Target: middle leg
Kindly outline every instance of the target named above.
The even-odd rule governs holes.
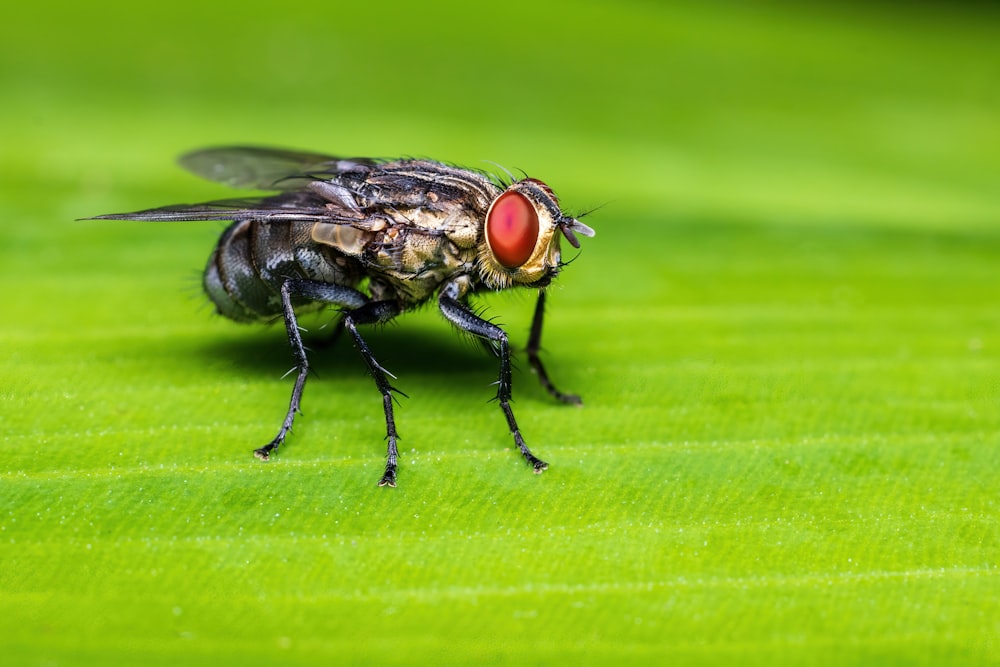
[[[400,308],[395,301],[375,301],[343,314],[343,325],[353,339],[358,350],[365,362],[383,399],[383,408],[386,422],[387,456],[386,466],[378,485],[396,487],[396,480],[398,453],[397,442],[399,437],[395,427],[393,404],[394,399],[392,392],[403,393],[391,385],[388,378],[394,376],[377,362],[367,344],[357,330],[357,324],[375,324],[387,322],[399,314]]]

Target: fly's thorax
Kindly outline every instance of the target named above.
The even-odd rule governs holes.
[[[475,242],[468,248],[460,247],[446,230],[410,225],[401,225],[388,228],[378,235],[375,242],[369,245],[364,257],[370,275],[379,275],[391,285],[400,301],[408,306],[417,304],[431,297],[438,287],[451,276],[469,272],[474,265],[476,253]]]
[[[485,216],[484,228],[477,249],[477,258],[480,276],[485,286],[495,290],[519,285],[530,286],[544,286],[557,274],[560,262],[559,231],[567,219],[562,214],[555,196],[547,185],[534,179],[526,179],[512,184],[492,202]]]
[[[440,284],[451,276],[473,270],[483,215],[453,202],[445,204],[428,196],[421,207],[386,207],[377,214],[355,220],[347,216],[337,221],[313,223],[310,232],[310,242],[331,248],[360,262],[368,276],[379,285],[376,290],[382,299],[396,299],[406,306],[418,304],[433,295]]]

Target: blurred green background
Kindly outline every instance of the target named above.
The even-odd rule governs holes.
[[[0,24],[0,441],[0,644],[6,664],[722,664],[982,664],[999,662],[1000,436],[1000,13],[985,3],[529,3],[195,3],[182,0],[158,6],[100,2],[20,4]],[[221,226],[73,221],[91,215],[230,196],[224,188],[186,175],[172,161],[190,148],[231,143],[277,145],[346,155],[425,156],[481,168],[489,160],[545,180],[597,230],[551,293],[545,357],[558,384],[585,397],[582,410],[552,404],[520,359],[514,406],[529,443],[552,467],[536,478],[511,449],[501,413],[489,399],[497,363],[457,336],[429,307],[367,337],[408,396],[397,411],[404,456],[398,490],[377,489],[384,448],[379,398],[349,344],[318,352],[297,430],[274,461],[261,465],[249,453],[272,436],[287,402],[291,359],[282,327],[246,328],[213,317],[199,292],[198,275]],[[488,298],[489,311],[523,342],[533,302],[529,293]]]

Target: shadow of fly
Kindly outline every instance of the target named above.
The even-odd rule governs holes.
[[[239,322],[268,322],[282,316],[295,360],[297,374],[288,409],[276,436],[253,454],[267,461],[284,441],[299,409],[309,366],[296,316],[331,305],[341,311],[337,334],[346,329],[365,362],[382,397],[387,433],[387,461],[379,486],[396,486],[398,454],[393,392],[399,393],[359,332],[358,325],[383,323],[434,298],[446,320],[492,347],[501,361],[496,396],[519,451],[537,474],[548,465],[529,450],[511,410],[511,365],[508,333],[476,313],[467,302],[476,293],[519,287],[536,288],[538,296],[526,351],[530,364],[547,391],[562,403],[580,404],[579,396],[559,391],[550,380],[539,357],[546,288],[561,270],[559,237],[579,248],[577,235],[594,236],[593,229],[562,212],[557,197],[544,182],[530,178],[506,181],[489,174],[426,160],[345,159],[319,154],[249,147],[203,149],[183,156],[179,164],[195,174],[229,186],[274,192],[267,196],[163,207],[130,213],[102,215],[93,219],[166,222],[224,220],[233,222],[222,235],[204,271],[203,287],[221,315]]]

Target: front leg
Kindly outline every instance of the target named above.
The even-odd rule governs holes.
[[[534,314],[526,351],[530,365],[538,377],[541,384],[553,397],[562,402],[577,405],[582,405],[582,399],[578,395],[564,393],[557,389],[551,381],[543,365],[539,355],[541,344],[542,328],[545,304],[545,291],[540,289]]]
[[[526,461],[532,466],[535,473],[540,473],[549,467],[547,463],[533,455],[523,439],[510,406],[510,401],[512,396],[510,352],[507,334],[500,327],[479,317],[460,300],[458,286],[452,282],[442,290],[438,298],[440,311],[449,321],[463,330],[497,345],[499,349],[500,363],[500,370],[498,382],[497,399],[504,413],[515,442]]]

